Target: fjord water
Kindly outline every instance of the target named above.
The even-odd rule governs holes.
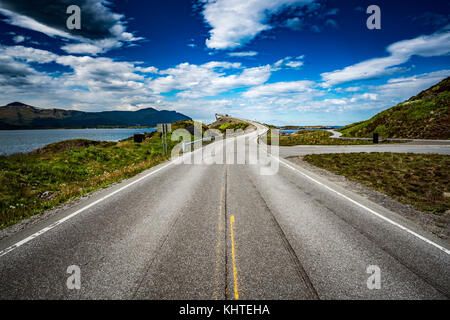
[[[26,153],[48,144],[65,140],[80,139],[85,139],[103,141],[118,141],[132,136],[136,133],[147,132],[151,132],[157,130],[155,128],[129,129],[125,128],[116,128],[112,129],[59,129],[25,130],[0,130],[0,155],[8,155],[16,153]]]
[[[314,131],[318,130],[321,131],[326,130],[328,129],[318,128],[306,128],[302,129],[279,129],[279,131],[285,133],[289,134],[289,135],[294,133],[298,131]],[[336,130],[342,128],[342,126],[333,126],[329,128],[331,128]]]

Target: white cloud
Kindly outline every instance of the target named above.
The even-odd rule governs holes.
[[[64,76],[63,80],[67,86],[72,86],[87,87],[91,91],[105,90],[106,91],[119,91],[130,90],[130,93],[137,89],[144,89],[145,85],[144,83],[145,77],[136,73],[134,64],[129,62],[121,62],[115,61],[109,58],[102,58],[67,56],[60,56],[56,58],[56,63],[72,68],[74,72]]]
[[[354,110],[382,110],[414,95],[450,75],[450,70],[445,70],[407,77],[401,77],[389,80],[384,85],[352,87],[333,90],[322,89],[317,82],[304,80],[267,83],[273,71],[279,68],[289,68],[288,63],[303,60],[303,56],[283,58],[280,63],[250,68],[238,62],[214,61],[198,65],[189,63],[183,63],[168,69],[160,70],[152,66],[146,66],[141,62],[119,61],[110,58],[68,55],[58,55],[48,51],[19,45],[10,47],[0,45],[0,89],[2,93],[1,101],[10,102],[19,99],[36,106],[69,108],[88,111],[111,110],[136,110],[140,108],[153,107],[159,109],[177,110],[197,119],[210,119],[215,112],[223,112],[253,119],[257,113],[258,118],[299,120],[307,112],[330,113],[331,122],[334,115],[351,115]],[[42,68],[34,64],[53,63],[65,66],[64,72],[41,72]],[[232,92],[224,98],[220,98],[219,94],[235,89],[246,90],[241,95]],[[168,98],[164,93],[172,93]],[[201,97],[213,97],[205,100]]]
[[[326,104],[340,105],[344,105],[348,103],[348,100],[346,99],[325,99],[322,101]]]
[[[259,85],[267,81],[271,73],[271,66],[265,66],[250,68],[244,68],[242,72],[227,75],[223,70],[241,69],[241,63],[219,62],[213,61],[201,65],[197,65],[186,63],[179,64],[174,68],[170,68],[166,70],[162,70],[158,73],[165,76],[152,80],[149,85],[155,93],[159,93],[170,92],[176,90],[181,90],[177,95],[178,97],[189,98],[196,98],[216,95],[229,90],[242,87]]]
[[[156,74],[159,72],[157,68],[152,66],[148,67],[136,67],[136,71],[139,71],[143,73]]]
[[[312,88],[315,82],[303,80],[305,81],[300,81],[280,82],[270,83],[254,87],[243,93],[243,97],[250,98],[254,98],[266,96],[277,96],[283,94],[291,94],[303,92],[312,92],[313,90]]]
[[[66,30],[65,19],[61,19],[57,12],[65,12],[67,5],[66,0],[57,0],[53,1],[52,6],[39,5],[32,1],[20,3],[13,0],[4,0],[0,2],[0,13],[6,16],[5,22],[12,25],[42,33],[50,37],[59,37],[68,40],[76,41],[76,43],[63,45],[62,49],[67,52],[74,54],[85,54],[96,55],[122,46],[126,43],[131,43],[142,40],[144,38],[134,36],[132,33],[126,31],[124,17],[123,15],[112,12],[107,1],[97,0],[80,0],[78,5],[82,8],[82,28],[75,34]]]
[[[204,68],[211,69],[221,68],[226,69],[236,69],[241,67],[241,63],[237,62],[232,63],[228,62],[222,62],[212,61],[202,65]]]
[[[418,37],[413,39],[400,41],[390,45],[387,49],[391,56],[380,58],[376,58],[361,62],[347,67],[343,69],[321,74],[323,80],[325,81],[324,86],[329,87],[338,84],[358,80],[362,80],[375,78],[393,74],[405,69],[398,66],[407,62],[412,56],[417,55],[427,57],[445,55],[450,52],[450,31],[443,33],[436,33],[431,35]]]
[[[204,20],[213,28],[210,32],[210,38],[205,41],[208,48],[218,50],[235,48],[243,45],[255,37],[261,32],[273,28],[267,22],[269,17],[285,8],[290,7],[306,5],[311,3],[315,0],[248,0],[244,1],[240,0],[208,0],[204,5],[203,12]]]
[[[347,92],[356,92],[361,90],[361,87],[347,87],[349,88],[345,88],[344,91]]]
[[[254,51],[247,51],[245,52],[232,52],[228,53],[228,56],[235,57],[252,57],[258,55],[258,52]]]
[[[7,17],[6,22],[12,25],[18,26],[27,29],[43,33],[51,37],[59,36],[64,38],[71,39],[75,39],[75,37],[66,32],[61,31],[38,22],[35,20],[26,16],[18,14],[9,10],[0,8],[0,12]]]
[[[45,50],[37,49],[31,47],[17,46],[0,46],[0,51],[1,55],[7,56],[14,59],[24,61],[28,63],[41,63],[39,64],[48,63],[55,61],[58,56],[57,55]]]
[[[446,69],[448,70],[443,70],[406,77],[394,78],[388,80],[386,84],[377,86],[371,86],[370,88],[378,93],[378,95],[384,98],[394,98],[399,101],[403,100],[408,99],[412,96],[417,95],[421,91],[427,89],[431,86],[450,76],[450,70]]]
[[[29,38],[21,35],[16,35],[18,36],[13,37],[13,42],[17,44],[20,43],[21,43],[28,39]]]
[[[358,96],[355,97],[358,99],[362,99],[373,100],[377,100],[378,98],[378,94],[370,93],[365,93],[363,94],[362,94]]]
[[[283,68],[292,68],[296,69],[301,67],[302,65],[303,67],[304,62],[300,60],[304,59],[304,55],[302,55],[297,57],[293,58],[289,56],[286,57],[277,61],[273,64],[273,71],[277,71]]]
[[[102,48],[99,47],[92,44],[86,43],[80,43],[78,44],[69,44],[61,47],[61,49],[69,53],[76,54],[81,54],[85,53],[93,55],[97,55],[103,51]]]
[[[293,68],[297,68],[301,67],[304,63],[301,61],[290,61],[286,63],[286,66]]]
[[[378,94],[372,93],[363,93],[365,94],[354,95],[350,100],[350,102],[355,102],[361,100],[370,100],[374,101],[378,99]]]

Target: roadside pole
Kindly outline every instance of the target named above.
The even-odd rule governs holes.
[[[162,143],[162,147],[164,155],[167,155],[168,151],[167,135],[168,134],[166,133],[171,131],[171,124],[169,123],[164,123],[160,124],[157,124],[158,132],[162,133],[161,134]]]
[[[163,131],[162,135],[163,141],[163,151],[164,155],[167,155],[167,138],[166,134],[167,130],[167,125],[165,124],[162,125]]]

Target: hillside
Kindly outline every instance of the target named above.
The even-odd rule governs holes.
[[[374,132],[378,132],[381,136],[391,138],[443,139],[450,139],[450,76],[439,83],[413,97],[408,100],[378,114],[366,121],[359,122],[344,127],[339,130],[347,137],[371,137]]]
[[[85,112],[73,110],[53,109],[41,109],[18,102],[14,102],[5,106],[0,107],[0,129],[33,129],[56,128],[117,127],[146,126],[154,127],[158,123],[169,123],[182,120],[190,120],[190,118],[180,113],[174,111],[158,110],[151,108],[142,109],[137,111],[114,111],[92,112]]]

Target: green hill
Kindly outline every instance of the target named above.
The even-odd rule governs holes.
[[[376,115],[368,120],[348,125],[340,129],[344,136],[349,137],[371,137],[374,132],[378,132],[381,136],[391,138],[441,139],[450,139],[450,76],[439,83],[413,97],[406,101],[399,104]]]
[[[137,111],[114,111],[92,112],[85,112],[73,110],[53,109],[41,109],[18,102],[14,102],[0,108],[0,129],[36,129],[65,128],[122,127],[143,126],[152,127],[157,125],[157,123],[169,123],[182,120],[190,120],[192,119],[180,113],[174,111],[158,110],[151,108],[142,109]]]

